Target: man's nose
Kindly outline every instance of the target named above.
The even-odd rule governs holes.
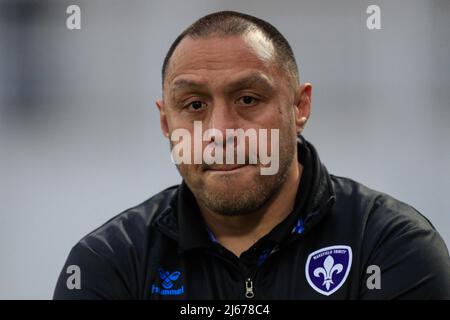
[[[207,129],[212,129],[219,130],[222,134],[225,138],[227,129],[235,129],[239,128],[239,118],[232,106],[227,103],[223,101],[218,101],[220,102],[215,103],[212,108],[206,126]]]

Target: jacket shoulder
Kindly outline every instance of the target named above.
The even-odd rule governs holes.
[[[427,229],[435,229],[431,223],[425,216],[412,206],[386,193],[372,189],[359,182],[349,178],[331,175],[331,177],[337,198],[342,202],[345,207],[350,208],[354,208],[355,213],[362,216],[361,218],[367,223],[383,224],[402,223],[406,224],[410,227],[414,227]]]
[[[94,230],[89,233],[80,240],[78,244],[91,248],[96,248],[100,250],[113,251],[112,244],[126,244],[135,246],[138,248],[144,244],[145,237],[149,237],[152,227],[153,221],[170,207],[171,202],[177,193],[179,185],[175,185],[162,191],[143,202],[118,214]]]
[[[179,186],[174,186],[159,193],[140,204],[124,211],[109,220],[105,223],[82,238],[72,249],[60,274],[54,293],[54,299],[138,299],[142,294],[144,280],[140,278],[147,268],[145,255],[158,245],[161,239],[158,232],[153,232],[153,221],[170,208],[170,203],[177,192]],[[82,290],[69,290],[66,284],[67,278],[66,270],[70,266],[76,266],[82,273]]]
[[[347,224],[354,223],[352,230],[358,235],[359,255],[358,259],[361,270],[365,271],[368,266],[377,266],[381,273],[381,290],[370,290],[365,285],[370,274],[366,274],[362,280],[358,298],[367,299],[415,299],[419,298],[446,299],[450,298],[450,260],[447,248],[442,238],[428,219],[412,206],[389,195],[369,188],[351,179],[333,176],[332,180],[334,184],[339,214],[348,215]]]

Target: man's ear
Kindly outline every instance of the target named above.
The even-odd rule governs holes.
[[[295,112],[295,119],[297,134],[301,134],[305,127],[306,123],[310,116],[311,105],[312,89],[312,85],[309,83],[304,83],[299,86],[296,94],[295,105],[294,104]]]
[[[160,113],[160,124],[163,135],[168,138],[169,136],[169,132],[167,119],[167,115],[166,115],[164,102],[161,98],[156,101],[156,105]]]

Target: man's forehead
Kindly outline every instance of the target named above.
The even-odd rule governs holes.
[[[249,69],[259,69],[263,71],[268,71],[274,64],[275,60],[273,46],[269,41],[264,40],[260,34],[252,32],[248,34],[240,36],[231,36],[223,37],[213,36],[205,38],[194,39],[190,37],[184,38],[176,48],[170,60],[166,77],[166,83],[170,83],[181,74],[186,73],[202,71],[215,71],[223,69],[234,69],[238,70]]]

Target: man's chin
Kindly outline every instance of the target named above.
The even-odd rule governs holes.
[[[206,174],[202,190],[198,190],[197,194],[203,201],[204,205],[214,212],[225,215],[243,215],[248,214],[257,209],[265,202],[265,194],[268,190],[265,182],[259,174],[259,168],[253,167],[254,168],[239,169],[234,172],[218,173],[214,172]]]

